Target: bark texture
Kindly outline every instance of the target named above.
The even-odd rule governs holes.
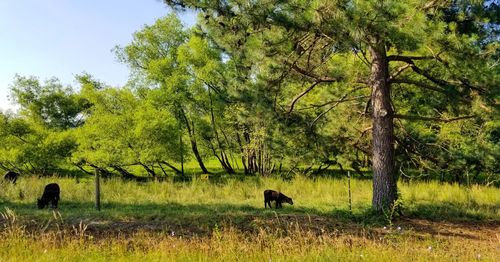
[[[373,130],[373,159],[372,163],[373,171],[373,194],[372,205],[375,210],[380,211],[385,208],[391,207],[397,198],[397,182],[395,170],[394,155],[394,128],[393,119],[394,113],[391,104],[390,87],[388,70],[389,70],[384,44],[377,44],[370,48],[372,60],[371,71],[371,82],[372,90],[371,99],[373,114],[372,112]]]

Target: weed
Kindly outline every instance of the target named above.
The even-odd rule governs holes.
[[[397,214],[401,215],[402,213],[403,206],[403,202],[401,198],[399,198],[387,209],[383,209],[383,213],[385,218],[386,224],[390,227],[394,226],[393,225],[393,222]]]
[[[25,225],[19,224],[18,222],[16,213],[12,210],[10,208],[6,207],[4,212],[0,212],[0,215],[2,219],[3,228],[2,233],[3,236],[7,238],[12,237],[16,237],[24,234],[25,230]]]

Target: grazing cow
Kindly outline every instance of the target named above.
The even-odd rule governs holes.
[[[60,201],[60,190],[59,185],[55,183],[46,184],[42,197],[37,200],[37,204],[39,209],[42,209],[48,206],[49,202],[52,203],[50,207],[55,208],[57,208],[58,204],[59,199]]]
[[[4,176],[4,180],[7,181],[8,181],[14,184],[16,183],[18,177],[20,176],[19,173],[12,171],[8,171]]]
[[[270,209],[271,207],[271,201],[275,201],[276,205],[276,209],[281,208],[282,208],[282,203],[284,202],[293,205],[293,203],[292,198],[288,197],[282,193],[272,190],[265,190],[264,193],[264,199],[265,207],[266,209],[268,204]]]

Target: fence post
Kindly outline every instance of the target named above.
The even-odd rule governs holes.
[[[101,210],[100,197],[100,177],[99,170],[97,169],[95,169],[95,206],[96,210],[100,211]]]
[[[179,142],[180,148],[181,166],[181,175],[184,176],[184,165],[183,148],[182,132],[182,128],[180,120],[179,123]]]
[[[350,177],[350,171],[348,171],[348,187],[349,203],[349,209],[351,213],[352,211],[352,201],[351,192]]]

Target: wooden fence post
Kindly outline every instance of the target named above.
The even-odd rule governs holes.
[[[349,203],[349,209],[351,213],[352,211],[352,201],[351,192],[350,177],[351,177],[350,175],[350,171],[348,171],[348,187]]]
[[[183,148],[182,132],[182,128],[180,120],[179,123],[179,142],[180,148],[181,166],[181,175],[184,176],[184,165]]]
[[[100,173],[98,169],[95,169],[95,206],[96,210],[100,211],[101,210],[100,197]]]

